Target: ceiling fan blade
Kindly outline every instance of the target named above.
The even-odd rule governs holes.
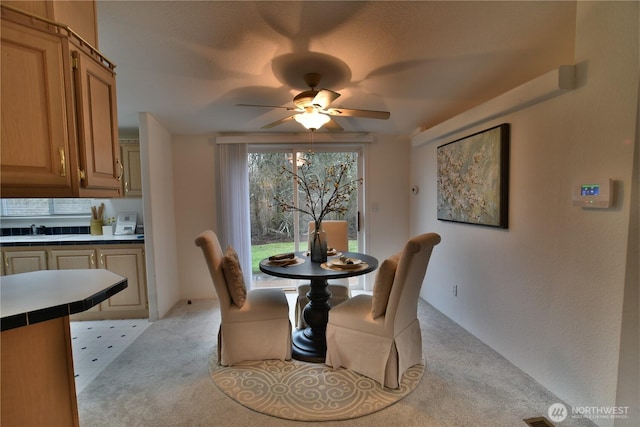
[[[336,116],[344,116],[359,117],[377,119],[388,119],[390,116],[390,112],[383,111],[369,110],[354,109],[336,108],[330,108],[325,111],[328,114]]]
[[[288,111],[295,111],[299,110],[297,108],[280,106],[263,105],[251,104],[236,104],[236,106],[249,107],[253,107],[272,108],[276,108],[285,109]]]
[[[331,119],[330,121],[326,123],[323,127],[324,128],[331,132],[340,132],[344,130],[335,120]]]
[[[295,114],[290,116],[289,116],[271,123],[266,125],[261,128],[263,129],[268,129],[276,126],[286,122],[294,119]]]
[[[321,89],[312,100],[312,104],[324,110],[336,99],[341,95],[336,92],[326,89]]]

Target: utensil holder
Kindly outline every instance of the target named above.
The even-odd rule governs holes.
[[[91,219],[90,222],[90,234],[93,235],[102,235],[103,233],[102,228],[103,224],[103,220],[101,219]]]

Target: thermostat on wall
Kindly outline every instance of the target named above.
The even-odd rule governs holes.
[[[613,183],[611,179],[602,179],[600,180],[596,180],[584,181],[578,184],[574,185],[572,197],[574,206],[579,206],[587,208],[607,208],[611,207],[613,193],[612,189]]]

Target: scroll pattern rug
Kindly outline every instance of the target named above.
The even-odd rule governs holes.
[[[217,364],[217,355],[213,354],[209,362],[210,374],[214,382],[224,393],[244,406],[260,413],[284,419],[300,421],[326,421],[351,419],[367,415],[385,408],[397,402],[414,390],[424,373],[424,365],[420,364],[409,369],[403,376],[399,389],[395,390],[384,388],[377,382],[347,369],[333,369],[323,364],[308,363],[295,360],[285,362],[277,360],[246,362],[228,368]]]

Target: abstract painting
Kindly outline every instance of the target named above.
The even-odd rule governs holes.
[[[437,167],[438,171],[437,194],[437,216],[438,220],[489,226],[508,229],[508,188],[509,166],[509,124],[506,123],[442,145],[437,148]]]

